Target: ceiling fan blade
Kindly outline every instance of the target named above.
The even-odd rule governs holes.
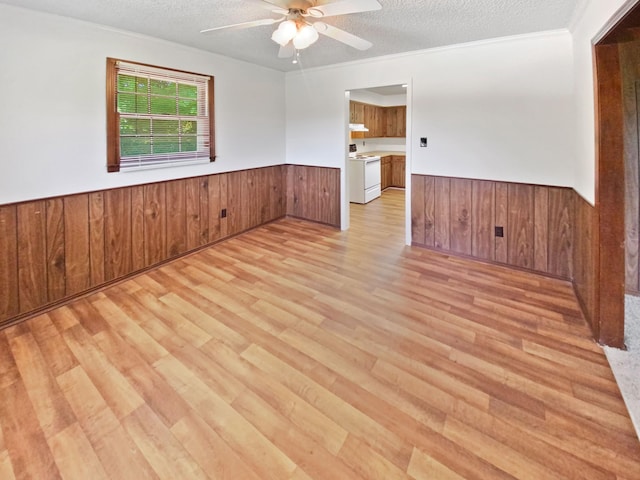
[[[280,47],[278,55],[278,58],[289,58],[294,56],[295,54],[295,47],[294,47],[292,42],[288,42],[285,46]]]
[[[223,26],[206,29],[199,32],[202,33],[207,33],[225,29],[228,30],[232,30],[249,28],[266,25],[271,25],[282,21],[285,17],[277,19],[264,19]]]
[[[340,0],[335,2],[327,4],[314,6],[308,9],[309,14],[313,17],[324,17],[356,13],[379,10],[383,8],[377,0]]]
[[[366,50],[372,47],[372,43],[355,35],[322,22],[315,22],[313,25],[316,30],[321,34],[327,36],[347,45],[360,50]]]
[[[262,0],[264,4],[263,7],[282,15],[288,14],[289,10],[288,4],[288,0]]]

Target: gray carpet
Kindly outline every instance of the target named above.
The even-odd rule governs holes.
[[[640,298],[627,295],[625,299],[625,340],[627,351],[612,348],[603,347],[623,396],[637,433],[640,439]]]

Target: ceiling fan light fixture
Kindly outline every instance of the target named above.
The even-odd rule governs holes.
[[[317,41],[319,37],[317,30],[310,25],[304,25],[299,29],[297,34],[293,39],[293,44],[296,49],[300,50],[308,47]]]
[[[278,28],[273,33],[271,39],[280,45],[284,46],[296,36],[298,32],[297,26],[295,22],[291,20],[288,20],[281,23]]]

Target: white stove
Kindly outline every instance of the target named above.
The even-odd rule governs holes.
[[[381,163],[380,156],[361,154],[357,154],[354,152],[349,153],[349,188],[350,202],[364,204],[381,196]]]

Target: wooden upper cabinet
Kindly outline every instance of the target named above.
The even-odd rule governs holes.
[[[386,137],[406,137],[406,106],[399,106],[395,107],[386,107]]]
[[[378,115],[376,129],[377,127],[378,136],[381,137],[385,137],[386,135],[386,108],[382,107],[378,107]]]
[[[394,136],[401,137],[406,137],[406,106],[397,106],[396,109],[396,135]]]
[[[364,110],[365,104],[357,102],[351,101],[350,104],[350,123],[364,123]]]
[[[384,136],[384,131],[380,131],[379,124],[380,113],[381,107],[365,104],[364,113],[364,124],[370,130],[367,132],[365,132],[365,138],[374,138]]]
[[[406,106],[388,107],[383,107],[359,102],[351,101],[349,123],[363,124],[368,128],[369,132],[351,132],[351,138],[369,138],[392,137],[406,137]]]

